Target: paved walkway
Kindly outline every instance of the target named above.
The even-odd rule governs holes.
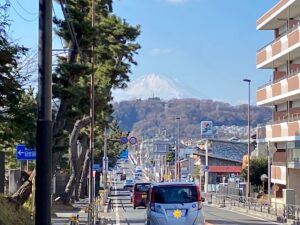
[[[54,213],[55,216],[51,218],[51,221],[52,225],[68,225],[72,224],[71,221],[74,221],[73,225],[86,225],[88,221],[88,208],[89,202],[88,198],[84,199],[81,199],[72,204],[73,208],[73,210],[68,210],[62,211],[64,210],[57,210],[59,211]],[[101,213],[105,210],[105,206],[101,206],[98,210],[98,218],[96,214],[95,217],[95,221],[96,219],[101,217]],[[78,218],[78,220],[75,219]]]

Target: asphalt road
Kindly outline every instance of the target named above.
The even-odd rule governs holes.
[[[276,223],[268,221],[266,221],[260,218],[256,217],[249,216],[244,214],[238,213],[231,211],[225,209],[212,207],[205,205],[203,211],[204,209],[204,214],[207,224],[220,225],[249,225],[269,225],[280,224],[282,225],[282,223]]]
[[[130,192],[122,190],[123,181],[119,181],[115,183],[115,190],[113,190],[111,198],[112,203],[109,212],[103,215],[101,221],[100,225],[145,225],[145,214],[146,210],[142,207],[134,210],[130,201]],[[205,204],[203,207],[205,219],[206,219],[207,225],[268,225],[281,224],[268,221],[265,221],[259,218],[254,217],[223,209],[219,208],[211,207]],[[126,165],[126,173],[128,173],[127,177],[132,178],[132,173],[133,167]]]

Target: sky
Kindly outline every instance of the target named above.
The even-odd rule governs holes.
[[[191,0],[114,0],[114,13],[123,18],[131,25],[141,25],[141,34],[137,40],[141,47],[138,54],[135,58],[139,65],[133,67],[130,79],[134,80],[141,76],[152,74],[164,75],[177,80],[197,95],[198,99],[210,99],[223,101],[235,105],[248,102],[248,84],[242,81],[245,78],[252,80],[250,92],[251,104],[256,105],[256,90],[260,86],[270,81],[272,70],[256,70],[256,51],[273,40],[273,35],[272,31],[256,31],[256,20],[280,0],[277,0]],[[11,0],[10,16],[13,21],[10,30],[11,37],[19,43],[36,50],[38,43],[38,0]],[[53,48],[61,48],[61,41],[54,35],[53,40]],[[61,9],[54,4],[55,15],[61,15]]]

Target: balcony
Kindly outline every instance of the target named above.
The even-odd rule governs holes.
[[[300,138],[300,127],[299,122],[300,118],[300,114],[295,114],[297,115],[292,115],[291,114],[289,118],[283,120],[271,121],[266,124],[259,124],[257,127],[257,138],[258,142],[264,142],[268,141],[272,142],[293,141]]]
[[[292,60],[300,56],[300,28],[299,30],[300,25],[300,21],[295,21],[287,32],[278,37],[274,40],[262,48],[257,51],[256,58],[256,62],[257,68],[272,69],[284,64],[288,60]],[[290,52],[290,58],[287,57]]]
[[[278,28],[284,24],[284,22],[281,18],[286,18],[289,13],[290,17],[291,18],[295,18],[297,15],[299,11],[298,12],[299,1],[295,0],[281,0],[257,20],[256,24],[257,30],[273,30],[277,28]]]
[[[256,97],[257,105],[265,105],[265,106],[283,102],[287,100],[292,97],[293,98],[299,98],[300,100],[300,67],[295,70],[291,71],[288,75],[282,76],[283,75],[277,77],[273,75],[276,79],[273,80],[273,81],[263,85],[259,87],[258,88],[256,92]]]

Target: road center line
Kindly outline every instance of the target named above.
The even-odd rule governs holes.
[[[117,202],[116,207],[116,225],[120,225],[120,221],[119,210],[118,205],[119,207],[118,203],[117,192],[117,188],[115,183],[114,187],[115,185],[114,189],[115,187],[116,204]]]

